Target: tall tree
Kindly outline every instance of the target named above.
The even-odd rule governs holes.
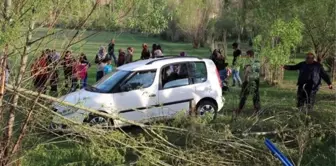
[[[304,35],[305,33],[305,40],[310,46],[317,56],[317,61],[322,62],[326,58],[333,55],[336,45],[336,30],[335,32],[336,26],[335,22],[336,16],[336,8],[335,1],[327,0],[311,0],[305,1],[301,4],[300,9],[300,17],[305,26]]]
[[[193,45],[194,48],[198,48],[200,46],[201,42],[205,41],[205,38],[206,30],[210,21],[210,18],[216,15],[217,15],[216,8],[216,7],[218,7],[213,4],[218,1],[191,0],[183,0],[179,2],[178,1],[178,6],[176,10],[175,17],[177,17],[177,22],[180,29],[188,36],[192,39]]]

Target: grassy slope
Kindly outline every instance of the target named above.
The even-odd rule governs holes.
[[[190,43],[175,43],[163,41],[157,38],[152,38],[136,34],[120,33],[106,32],[102,32],[97,35],[88,39],[83,42],[73,46],[71,49],[76,54],[81,52],[85,52],[92,61],[98,49],[101,45],[106,46],[111,38],[116,38],[116,51],[120,48],[124,49],[130,46],[135,48],[135,59],[140,58],[141,46],[142,43],[148,43],[149,46],[153,43],[160,43],[162,46],[166,55],[176,55],[182,51],[186,51],[189,55],[196,56],[205,57],[209,56],[209,52],[207,48],[193,49],[192,48]],[[296,90],[295,84],[297,77],[297,72],[285,72],[285,83],[279,87],[272,87],[262,84],[260,90],[262,105],[264,109],[272,114],[278,111],[289,110],[295,110]],[[317,109],[323,114],[329,115],[335,113],[335,108],[334,103],[335,99],[334,92],[329,91],[323,86],[317,97]],[[232,111],[238,106],[238,96],[240,89],[236,88],[231,88],[231,92],[225,94],[226,100],[227,102],[223,110],[223,114],[230,115]],[[68,37],[74,33],[70,32],[68,34],[59,36],[45,47],[54,48],[58,50],[63,49],[62,44],[71,37]],[[243,115],[243,117],[251,115],[252,109],[252,105],[250,97]],[[95,65],[90,69],[89,78],[89,83],[93,83],[95,79]],[[232,58],[231,54],[232,50],[231,49],[227,52],[229,53],[228,61],[231,62]],[[46,30],[41,30],[36,36],[42,35]],[[300,57],[294,61],[298,62],[303,57]],[[334,142],[329,146],[335,146]]]

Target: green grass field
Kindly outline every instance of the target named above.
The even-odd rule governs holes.
[[[165,55],[178,55],[179,52],[184,51],[190,56],[209,57],[210,53],[208,48],[193,49],[191,43],[175,43],[169,42],[139,34],[120,33],[108,32],[99,32],[98,34],[75,45],[74,45],[69,49],[73,51],[74,55],[84,52],[92,62],[100,46],[107,46],[111,38],[115,38],[116,42],[115,51],[121,48],[134,47],[135,49],[135,54],[134,61],[140,57],[141,47],[142,43],[146,43],[150,46],[154,43],[159,43],[162,47]],[[277,116],[277,112],[285,111],[294,112],[298,110],[295,108],[296,102],[296,81],[298,74],[297,72],[285,72],[285,80],[283,84],[276,87],[271,86],[261,83],[260,91],[262,107],[264,113],[263,117]],[[316,112],[313,116],[326,123],[332,125],[334,124],[335,114],[335,91],[328,90],[324,82],[317,96],[316,108]],[[329,154],[333,151],[328,149],[328,147],[335,147],[335,141],[330,141],[328,138],[329,144],[314,144],[315,147],[306,153],[312,153],[312,155],[307,155],[303,162],[309,165],[317,165],[321,164],[326,165],[335,165],[335,159],[332,159],[333,154]],[[232,111],[238,107],[240,89],[237,87],[233,87],[230,92],[225,93],[226,103],[221,113],[221,117],[225,120],[221,123],[231,123],[226,119],[230,119]],[[66,33],[53,38],[46,39],[44,45],[39,49],[46,48],[55,49],[59,51],[64,50],[65,45],[74,33],[75,32],[66,31]],[[250,96],[241,117],[246,118],[251,116],[253,110],[252,101]],[[95,82],[95,76],[96,68],[93,62],[93,64],[89,71],[89,83],[92,84]],[[42,29],[35,34],[35,39],[46,33],[46,29]],[[52,156],[44,157],[49,159],[45,161],[33,161],[37,163],[44,163],[45,166],[48,160],[54,160]],[[228,64],[232,63],[232,49],[229,49]],[[313,161],[308,157],[312,156],[315,157],[315,152],[320,154]],[[298,56],[295,62],[303,61],[303,56]],[[84,36],[93,33],[91,32],[85,32]],[[176,140],[177,138],[172,137],[168,140]],[[245,122],[245,119],[237,122],[237,123]],[[232,123],[233,127],[238,124]],[[231,43],[230,42],[228,48],[230,48]],[[35,56],[40,55],[37,52]],[[285,119],[276,119],[282,121]],[[68,148],[73,146],[65,146]],[[72,161],[70,157],[69,162]]]

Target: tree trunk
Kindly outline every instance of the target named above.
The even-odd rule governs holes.
[[[197,49],[198,47],[199,49],[199,39],[197,37],[193,37],[193,48]]]
[[[14,93],[11,103],[11,107],[10,108],[8,122],[7,120],[6,132],[4,132],[4,136],[6,143],[6,147],[5,151],[1,154],[0,158],[6,159],[3,161],[5,162],[9,162],[9,157],[11,156],[12,142],[13,133],[15,118],[15,112],[18,102],[19,98],[19,94],[18,93]],[[30,49],[30,45],[29,43],[32,37],[32,32],[34,28],[35,22],[32,20],[28,28],[28,32],[26,38],[26,44],[23,49],[24,49],[22,55],[21,54],[20,66],[17,77],[15,82],[15,86],[16,88],[20,88],[22,79],[25,73],[28,60],[28,50]],[[32,9],[32,12],[34,12],[34,9]]]
[[[1,82],[0,89],[0,122],[2,122],[3,112],[4,112],[3,109],[4,111],[3,103],[3,99],[5,91],[5,85],[6,73],[7,75],[6,70],[8,54],[8,46],[6,43],[5,47],[4,54],[2,58],[0,59],[1,69],[0,74],[1,72],[1,79],[0,77]]]
[[[227,55],[228,49],[227,44],[228,46],[227,41],[227,31],[225,28],[223,31],[223,50],[224,48],[223,52],[224,56],[225,56],[227,57],[228,53]]]
[[[335,53],[333,65],[332,76],[333,80],[332,78],[333,82],[336,82],[336,55]]]

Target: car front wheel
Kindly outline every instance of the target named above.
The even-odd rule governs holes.
[[[90,115],[87,121],[88,122],[90,126],[102,129],[108,129],[113,127],[113,125],[112,120],[106,117],[101,116],[97,115]]]

